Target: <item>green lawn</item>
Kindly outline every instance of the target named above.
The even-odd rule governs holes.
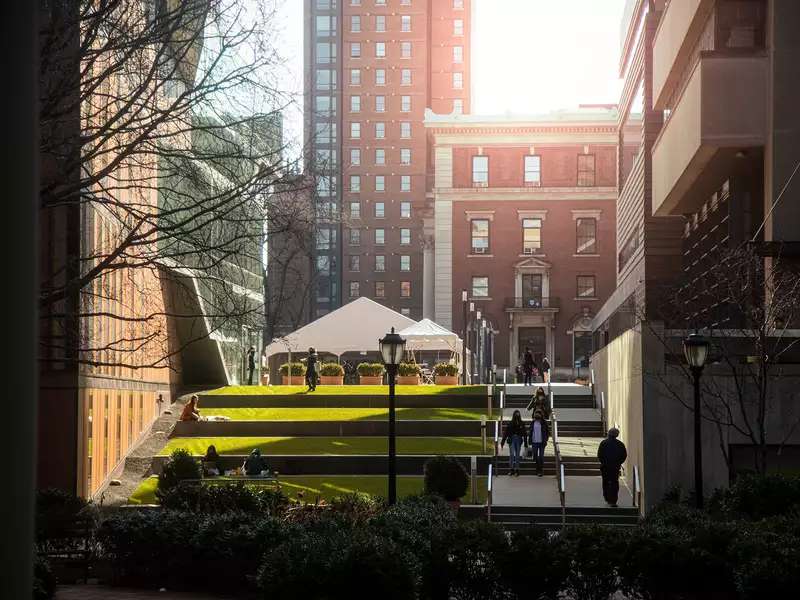
[[[302,492],[302,500],[313,503],[318,496],[327,501],[333,498],[355,492],[376,496],[387,497],[387,478],[383,476],[335,476],[280,476],[281,489],[291,498],[300,498],[297,493]],[[157,504],[155,496],[157,477],[149,477],[137,488],[129,500],[129,504]],[[400,497],[418,493],[423,490],[423,478],[419,476],[398,476],[398,493]],[[486,499],[486,477],[478,477],[478,501],[481,505]],[[471,502],[471,492],[467,492],[463,502]]]
[[[410,386],[403,385],[395,387],[397,395],[486,395],[487,391],[486,386],[482,385],[458,386],[448,386],[426,385]],[[291,395],[306,394],[307,386],[227,386],[204,392],[204,395]],[[388,395],[388,386],[351,385],[337,386],[319,385],[314,393],[309,391],[309,395],[347,395],[351,396],[366,395]]]
[[[227,416],[233,421],[329,421],[388,420],[388,408],[209,408],[204,411],[211,415]],[[397,419],[402,420],[479,420],[487,411],[478,409],[444,408],[397,408]]]
[[[209,445],[214,445],[220,454],[248,454],[253,448],[259,448],[267,457],[271,454],[286,455],[361,455],[384,454],[388,451],[388,437],[325,437],[188,437],[171,439],[159,455],[169,455],[174,449],[183,448],[195,455],[204,455]],[[481,437],[448,437],[444,438],[403,436],[397,438],[397,453],[403,455],[436,455],[441,454],[464,455],[482,455]]]

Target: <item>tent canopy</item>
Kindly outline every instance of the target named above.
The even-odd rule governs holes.
[[[275,340],[264,349],[264,355],[268,357],[275,354],[287,352],[306,352],[310,346],[320,352],[325,352],[340,356],[346,352],[379,351],[379,341],[393,326],[397,332],[415,324],[415,321],[365,297],[361,297],[285,336]]]
[[[400,331],[399,333],[407,342],[407,349],[416,351],[429,350],[447,350],[457,353],[461,352],[462,342],[458,335],[437,324],[429,319],[424,319]]]

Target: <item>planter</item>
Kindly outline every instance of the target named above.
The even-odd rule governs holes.
[[[359,381],[360,385],[383,385],[383,376],[367,376],[359,375]]]
[[[435,375],[435,385],[458,385],[458,375],[451,376],[445,375]]]
[[[268,373],[266,373],[261,375],[261,385],[264,386],[268,386],[270,381],[270,377]]]
[[[293,376],[281,375],[281,379],[282,385],[305,385],[305,376]]]
[[[416,375],[414,376],[399,376],[399,374],[396,378],[396,385],[420,385],[420,377]]]
[[[336,385],[341,386],[344,382],[344,375],[338,376],[327,376],[323,375],[319,377],[321,385]]]

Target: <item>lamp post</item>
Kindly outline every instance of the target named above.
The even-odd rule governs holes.
[[[398,367],[405,353],[406,340],[399,336],[393,327],[390,332],[383,339],[379,340],[379,347],[387,371],[389,390],[389,409],[388,472],[388,499],[390,504],[396,504],[396,442],[395,419],[395,383]]]
[[[709,342],[697,333],[692,333],[683,342],[683,348],[685,357],[693,377],[694,389],[694,451],[695,499],[697,508],[703,508],[702,448],[701,443],[701,427],[700,380],[709,349]]]
[[[476,310],[476,318],[474,327],[475,333],[475,356],[476,354],[475,365],[476,381],[473,383],[481,384],[481,366],[482,362],[481,347],[482,340],[481,339],[482,332],[480,327],[481,321],[481,310]]]
[[[463,326],[462,349],[462,384],[466,386],[467,380],[466,367],[467,345],[467,310],[468,294],[466,289],[462,289],[463,318],[462,320]]]

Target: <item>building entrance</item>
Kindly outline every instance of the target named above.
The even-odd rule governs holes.
[[[535,360],[538,365],[545,354],[546,356],[546,331],[545,327],[520,327],[518,330],[518,348],[520,356],[520,364],[526,347],[530,348]]]

